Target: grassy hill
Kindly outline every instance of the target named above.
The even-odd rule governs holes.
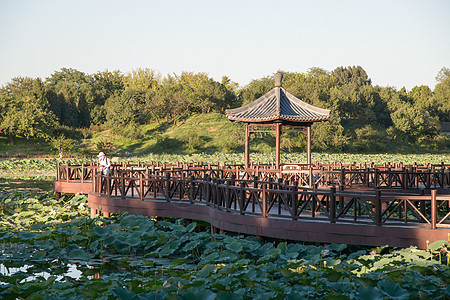
[[[163,121],[144,125],[129,125],[125,127],[111,129],[106,127],[100,128],[93,128],[79,130],[76,134],[80,139],[64,139],[64,157],[85,158],[94,158],[99,151],[104,151],[109,157],[143,157],[151,155],[191,155],[195,153],[213,155],[217,153],[244,153],[244,126],[240,123],[230,122],[224,114],[214,113],[197,114],[172,122]],[[58,142],[39,139],[28,140],[16,138],[15,145],[10,145],[8,137],[0,135],[0,158],[22,157],[58,157]],[[273,135],[259,133],[252,135],[251,148],[252,155],[266,155],[274,153],[275,139]],[[282,135],[282,155],[299,154],[304,154],[305,137],[300,134],[295,139],[300,142],[291,147],[290,142],[285,145],[286,139]],[[392,154],[399,153],[407,154],[414,153],[424,154],[430,152],[407,145],[397,145],[390,143],[388,152]],[[450,149],[441,149],[433,152],[439,154],[448,154]],[[262,157],[259,161],[266,161]],[[327,154],[322,152],[321,156]]]
[[[242,124],[231,123],[224,115],[216,113],[195,115],[171,123],[163,122],[137,126],[130,125],[130,126],[113,131],[109,130],[93,133],[92,137],[83,141],[81,145],[85,152],[94,152],[101,149],[105,150],[111,153],[127,155],[131,154],[139,156],[146,155],[151,153],[186,154],[191,154],[197,152],[211,153],[218,152],[243,151],[243,128]]]
[[[91,156],[102,150],[110,155],[120,156],[125,155],[141,156],[153,153],[160,154],[166,153],[171,154],[189,154],[200,152],[211,154],[217,152],[243,152],[243,141],[244,128],[242,124],[230,122],[225,115],[216,113],[195,115],[169,123],[164,121],[145,125],[129,125],[125,127],[112,129],[105,128],[84,130],[84,134],[88,136],[86,139],[65,141],[64,151],[66,155],[74,157]],[[10,145],[9,138],[0,135],[0,157],[6,158],[13,157],[58,156],[58,148],[53,146],[51,141],[36,139],[28,140],[20,138],[15,138],[15,145]]]

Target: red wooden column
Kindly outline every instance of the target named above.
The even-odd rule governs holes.
[[[245,143],[244,156],[244,160],[245,168],[247,168],[249,167],[250,155],[250,145],[249,138],[250,134],[249,129],[249,123],[245,123]]]
[[[310,165],[311,163],[311,125],[308,125],[307,128],[307,160],[307,164]]]
[[[307,161],[309,173],[309,187],[312,187],[314,183],[313,180],[312,174],[311,157],[311,124],[308,124],[307,129]]]
[[[281,132],[280,127],[280,123],[276,123],[275,133],[276,139],[276,158],[276,169],[280,169],[280,138]]]

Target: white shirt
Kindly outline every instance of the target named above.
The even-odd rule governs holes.
[[[99,166],[100,171],[102,171],[105,176],[110,170],[110,166],[111,166],[109,158],[108,158],[104,156],[104,157],[99,158]]]

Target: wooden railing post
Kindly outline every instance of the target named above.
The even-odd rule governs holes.
[[[165,200],[168,202],[170,202],[170,172],[168,172],[166,173],[165,186]]]
[[[375,191],[375,222],[376,226],[381,226],[382,220],[382,206],[381,201],[382,203],[381,196],[381,190],[378,186]]]
[[[345,202],[345,198],[343,196],[339,196],[339,209],[342,210],[344,209],[345,205],[344,200]],[[340,185],[339,186],[338,190],[340,193],[344,192],[344,186]]]
[[[139,198],[142,202],[144,199],[144,185],[143,174],[141,171],[139,174],[139,188],[140,186],[139,193]],[[108,174],[109,176],[109,173]]]
[[[219,190],[219,180],[218,178],[214,178],[213,181],[213,200],[214,206],[220,209],[221,207],[220,208],[222,201],[221,194]]]
[[[393,173],[391,171],[391,167],[388,167],[387,171],[388,181],[388,187],[391,188],[392,188],[392,177]]]
[[[435,229],[437,228],[436,223],[437,225],[437,191],[435,190],[431,190],[431,222],[430,220],[431,225],[431,229]]]
[[[262,187],[262,216],[263,218],[267,218],[267,191],[266,184],[263,184]]]
[[[66,163],[66,181],[69,182],[69,163]]]
[[[405,167],[402,167],[402,171],[401,175],[402,179],[402,189],[405,191],[407,188],[407,177],[406,172],[407,172]]]
[[[333,185],[330,190],[330,223],[335,223],[336,215],[336,186]]]
[[[244,215],[244,211],[243,209],[245,201],[245,188],[244,190],[245,185],[243,181],[241,181],[240,184],[240,188],[239,205],[239,210],[241,215]]]
[[[369,174],[370,170],[369,168],[365,168],[364,181],[365,179],[365,186],[368,187],[370,186],[370,181],[369,183],[370,179],[369,181],[370,176]]]
[[[342,167],[340,171],[340,185],[345,186],[345,167]]]
[[[80,180],[81,178],[81,183],[84,183],[84,174],[85,168],[84,161],[81,166],[81,176]]]
[[[226,183],[225,192],[225,199],[226,211],[229,212],[230,212],[230,206],[231,208],[230,200],[231,202],[230,191],[230,184],[228,180],[226,178],[225,180],[225,185]]]
[[[92,191],[95,193],[99,192],[97,191],[96,182],[96,177],[94,173],[92,176]]]
[[[120,176],[120,188],[121,198],[124,199],[125,199],[125,172],[122,172],[116,175]]]
[[[192,202],[192,205],[195,201],[194,196],[194,177],[192,174],[190,177],[190,187],[189,198],[191,204]]]
[[[379,177],[378,179],[379,170],[376,168],[374,168],[374,186],[376,189],[379,185]]]
[[[210,205],[211,193],[211,178],[209,176],[205,176],[205,186],[206,190],[205,195],[206,193],[205,197],[206,205],[208,206]]]
[[[295,220],[297,219],[298,205],[298,182],[295,182],[293,187],[292,190],[292,216],[291,216],[293,220]]]
[[[61,178],[60,175],[60,164],[61,163],[57,162],[57,176],[56,177],[58,182]]]
[[[105,192],[103,191],[102,190],[102,185],[100,173],[95,173],[94,176],[96,177],[96,181],[95,184],[97,193],[101,193],[101,194]]]
[[[111,176],[110,173],[107,173],[105,180],[106,180],[106,187],[107,195],[110,196],[111,196],[111,187],[110,180]]]

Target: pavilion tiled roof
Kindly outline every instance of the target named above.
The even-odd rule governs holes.
[[[231,109],[226,110],[227,117],[231,120],[241,122],[263,122],[280,120],[303,123],[315,122],[328,120],[330,117],[331,110],[319,108],[309,104],[299,99],[281,87],[281,77],[274,88],[264,95],[252,102],[239,108]]]

